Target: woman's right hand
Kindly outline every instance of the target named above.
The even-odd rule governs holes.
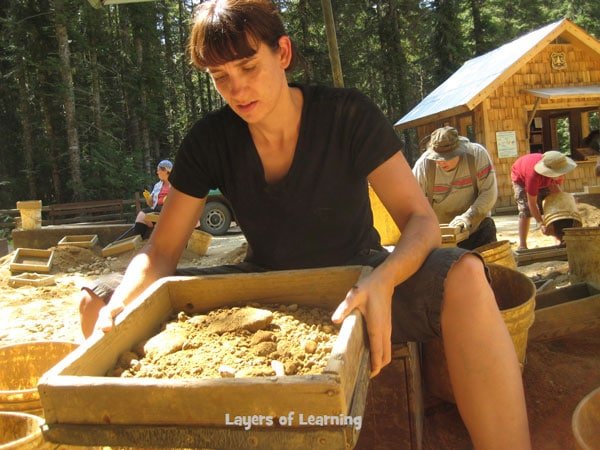
[[[114,320],[118,314],[122,312],[124,308],[124,304],[119,302],[120,303],[116,303],[108,302],[110,303],[100,309],[99,313],[95,328],[105,333],[109,331],[113,328],[114,324]]]

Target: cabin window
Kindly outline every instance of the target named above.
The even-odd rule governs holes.
[[[588,113],[588,122],[589,130],[591,131],[600,129],[600,112],[598,111],[595,111]]]
[[[571,156],[571,144],[570,121],[568,115],[562,115],[557,117],[552,117],[550,121],[552,133],[551,135],[552,141],[552,150],[557,150],[566,155]]]
[[[473,122],[473,117],[472,113],[468,113],[468,114],[458,117],[458,124],[457,129],[460,135],[467,137],[471,142],[476,142],[475,129]]]

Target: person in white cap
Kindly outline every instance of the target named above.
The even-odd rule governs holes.
[[[561,186],[564,180],[564,175],[575,169],[577,165],[572,159],[555,150],[551,150],[543,154],[537,153],[528,154],[518,158],[511,167],[511,176],[514,194],[519,213],[519,250],[527,249],[527,238],[530,226],[530,219],[534,216],[543,234],[551,234],[543,224],[541,203],[548,194],[562,191]]]
[[[458,132],[454,127],[446,126],[435,130],[431,135],[426,150],[414,165],[413,172],[433,208],[440,224],[448,224],[469,232],[469,237],[458,244],[459,247],[472,250],[476,248],[496,241],[496,227],[491,215],[491,211],[497,199],[498,191],[495,171],[489,155],[485,148],[479,144],[470,142],[466,137],[459,136]]]
[[[154,186],[151,192],[144,191],[144,195],[147,207],[142,209],[137,215],[133,227],[117,238],[117,240],[132,236],[139,235],[146,239],[154,225],[150,220],[146,220],[146,214],[153,212],[160,212],[171,187],[169,180],[169,176],[173,168],[173,163],[169,160],[164,159],[158,163],[156,171],[159,181]]]

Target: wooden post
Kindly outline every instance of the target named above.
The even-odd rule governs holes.
[[[335,87],[344,87],[343,77],[340,60],[334,21],[331,0],[321,0],[326,31],[333,81]]]

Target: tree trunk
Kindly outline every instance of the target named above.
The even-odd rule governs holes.
[[[472,18],[473,18],[473,24],[472,39],[474,43],[474,47],[475,55],[481,55],[486,52],[484,40],[485,32],[482,19],[481,12],[482,0],[471,0],[470,2]]]
[[[188,57],[181,57],[181,63],[182,75],[185,88],[186,109],[190,112],[192,118],[198,118],[198,111],[195,93],[194,92],[194,87],[191,78],[191,68],[188,62]],[[187,35],[185,25],[190,15],[190,12],[186,10],[185,0],[179,0],[179,34],[181,50],[184,56],[188,53],[186,51]]]
[[[331,0],[321,0],[326,30],[330,61],[334,86],[339,87],[343,87],[344,83],[336,33]]]
[[[59,203],[63,201],[62,196],[61,179],[60,174],[58,149],[56,144],[57,140],[52,121],[52,107],[48,95],[41,93],[40,106],[42,117],[42,125],[48,143],[48,147],[46,151],[50,166],[51,174],[51,181],[53,193],[53,201]],[[39,84],[43,86],[48,83],[46,75],[43,70],[38,70],[38,76]]]
[[[132,87],[133,70],[129,61],[128,57],[132,54],[130,34],[130,22],[127,13],[128,9],[120,7],[119,10],[119,41],[121,45],[121,67],[119,73],[121,80],[121,86],[123,94],[123,111],[125,118],[127,134],[126,132],[126,138],[130,152],[135,156],[141,148],[140,127],[139,117],[137,111],[137,106],[135,100],[136,95],[132,91]],[[143,171],[143,165],[139,167]]]
[[[19,94],[19,116],[23,132],[23,153],[25,165],[25,174],[27,181],[29,199],[37,199],[37,194],[33,156],[34,141],[33,136],[33,127],[31,121],[31,109],[29,106],[29,101],[30,95],[26,78],[26,73],[22,65],[23,63],[22,58],[19,58],[19,74],[18,78]]]
[[[165,105],[168,122],[170,146],[174,147],[178,146],[182,138],[178,129],[174,126],[176,114],[179,108],[179,102],[175,86],[175,79],[171,76],[165,80],[167,95]],[[163,32],[162,37],[164,40],[164,47],[167,71],[170,75],[177,73],[176,67],[174,63],[174,48],[172,40],[172,29],[171,20],[168,13],[168,7],[164,3],[159,7],[162,12]]]
[[[83,186],[80,165],[80,154],[79,139],[76,124],[76,112],[73,80],[71,71],[70,54],[67,29],[65,20],[63,0],[50,0],[50,5],[54,8],[55,24],[55,31],[58,43],[58,50],[60,62],[60,72],[64,90],[63,95],[63,101],[65,116],[67,136],[69,160],[70,176],[70,183],[73,190],[73,199],[80,199],[83,194]]]
[[[140,121],[140,127],[142,150],[142,159],[145,172],[149,175],[152,174],[152,167],[150,153],[150,134],[148,124],[147,111],[148,113],[148,104],[147,91],[144,79],[144,76],[140,76],[139,95],[141,112]],[[136,63],[138,70],[143,71],[144,63],[144,51],[143,40],[139,29],[135,31],[136,35],[134,39],[136,58]]]

